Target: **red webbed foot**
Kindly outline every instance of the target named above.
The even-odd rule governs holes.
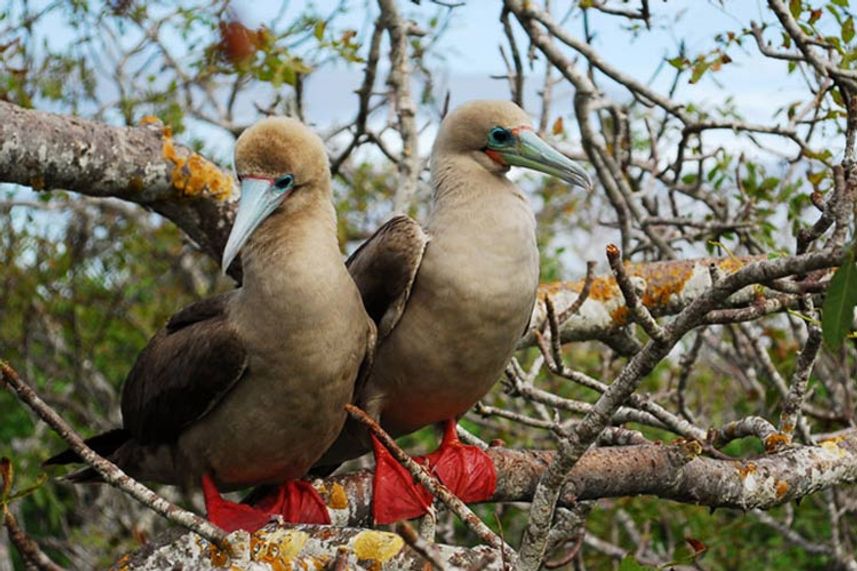
[[[388,524],[403,520],[416,518],[425,514],[432,503],[433,497],[422,485],[415,481],[410,472],[395,460],[383,445],[373,435],[372,440],[376,464],[373,482],[373,498],[372,509],[375,522],[379,524]]]
[[[252,532],[262,527],[272,518],[272,514],[261,509],[251,506],[230,501],[222,498],[213,480],[210,475],[206,474],[202,477],[202,487],[208,520],[229,533],[240,529]]]
[[[252,532],[257,530],[278,516],[291,523],[331,524],[329,514],[324,502],[312,485],[304,481],[288,481],[277,487],[275,491],[264,497],[255,505],[236,503],[222,498],[211,476],[207,474],[202,477],[202,485],[208,520],[229,532],[241,529]]]
[[[475,446],[462,444],[457,435],[455,419],[445,421],[443,442],[437,450],[426,457],[433,472],[457,497],[466,503],[474,503],[489,500],[496,491],[496,471],[493,461],[484,451]]]
[[[281,516],[286,522],[293,523],[322,524],[331,525],[330,517],[325,503],[317,491],[309,482],[299,480],[285,482],[279,486],[275,492],[263,498],[255,504],[255,508],[260,509],[272,514]]]

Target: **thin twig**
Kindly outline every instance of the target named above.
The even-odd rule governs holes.
[[[425,539],[407,522],[401,522],[396,525],[396,531],[408,545],[436,569],[443,571],[447,568],[436,544],[430,542]]]
[[[613,271],[628,308],[631,312],[636,322],[640,324],[649,336],[658,343],[664,343],[666,339],[664,331],[641,301],[633,283],[625,270],[619,248],[613,244],[609,244],[606,249],[608,260]]]
[[[511,561],[516,557],[513,550],[472,512],[467,505],[458,498],[441,482],[434,477],[421,465],[416,462],[403,450],[396,443],[371,416],[361,409],[348,403],[345,408],[349,415],[366,426],[372,433],[413,476],[422,485],[465,523],[473,532],[490,546],[506,552],[507,560]]]
[[[25,563],[30,565],[39,571],[64,571],[64,568],[55,563],[44,553],[36,542],[26,534],[26,533],[20,526],[8,507],[3,505],[4,525],[6,528],[11,542],[20,554]]]
[[[35,392],[8,363],[0,360],[0,385],[11,387],[20,399],[56,432],[69,446],[75,452],[109,484],[120,489],[144,505],[163,516],[170,521],[195,532],[220,547],[228,550],[227,533],[199,516],[178,507],[136,481],[114,464],[93,451],[64,419],[38,396]]]

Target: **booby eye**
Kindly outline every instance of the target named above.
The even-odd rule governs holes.
[[[273,186],[279,190],[282,191],[288,190],[293,185],[294,181],[294,177],[289,174],[282,176],[278,178],[273,182]]]
[[[513,140],[513,134],[507,129],[500,127],[494,127],[489,131],[488,136],[489,144],[497,146],[505,146],[510,144]]]

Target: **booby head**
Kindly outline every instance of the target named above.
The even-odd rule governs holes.
[[[222,257],[222,272],[226,272],[230,264],[260,225],[275,212],[281,212],[287,216],[322,198],[330,201],[330,173],[326,151],[321,139],[298,120],[284,117],[269,117],[258,122],[243,132],[235,143],[234,164],[241,187],[241,194],[237,214]]]
[[[446,116],[442,123],[434,149],[434,153],[452,153],[467,154],[492,173],[505,174],[512,165],[536,170],[554,176],[587,190],[591,188],[591,182],[585,170],[535,134],[529,115],[514,103],[501,100],[476,100],[461,105]]]

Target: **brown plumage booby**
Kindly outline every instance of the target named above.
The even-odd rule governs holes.
[[[90,444],[138,479],[188,486],[202,483],[209,519],[229,530],[260,527],[275,513],[291,521],[326,523],[328,518],[324,504],[310,484],[298,481],[336,438],[345,420],[344,405],[352,400],[358,371],[373,347],[375,326],[365,312],[358,290],[345,268],[338,245],[327,158],[322,141],[297,120],[268,117],[244,132],[235,144],[235,165],[242,189],[238,213],[223,256],[224,272],[238,252],[242,251],[243,287],[191,305],[174,315],[142,351],[125,382],[122,395],[123,429],[93,438]],[[279,491],[255,508],[222,500],[219,492],[258,484],[281,484]],[[80,460],[68,451],[50,460],[50,464]],[[84,470],[75,479],[86,480],[94,475]]]
[[[534,214],[523,192],[505,176],[511,165],[529,168],[559,177],[585,189],[591,184],[584,170],[540,139],[532,130],[530,117],[514,103],[499,101],[473,101],[458,108],[444,119],[433,148],[431,166],[434,201],[425,230],[405,215],[392,218],[352,255],[347,264],[369,312],[379,326],[379,343],[373,368],[356,400],[393,436],[399,437],[431,424],[447,420],[443,446],[422,460],[466,502],[490,498],[496,485],[493,464],[478,448],[461,445],[455,433],[455,420],[484,396],[500,376],[528,324],[536,298],[539,276],[539,261]],[[385,523],[421,515],[432,499],[375,441],[377,464],[373,507],[376,521]],[[367,452],[371,443],[362,427],[349,420],[338,440],[316,465],[319,472]]]

